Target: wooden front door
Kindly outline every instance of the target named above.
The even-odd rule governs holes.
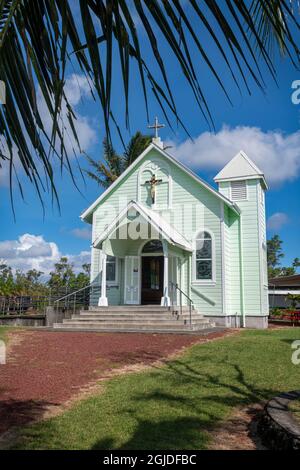
[[[163,286],[164,264],[164,256],[142,256],[142,277],[141,300],[141,304],[160,304],[163,293]]]

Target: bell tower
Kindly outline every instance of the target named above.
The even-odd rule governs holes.
[[[231,289],[229,302],[231,314],[240,314],[247,327],[267,327],[268,303],[267,251],[265,204],[265,192],[268,188],[263,172],[257,166],[244,152],[242,150],[213,178],[218,185],[218,191],[236,204],[240,211],[240,216],[234,221],[228,219],[228,244],[230,248],[229,257],[229,273]],[[237,295],[239,290],[242,296]]]

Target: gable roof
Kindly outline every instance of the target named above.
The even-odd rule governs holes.
[[[184,249],[188,251],[192,251],[192,247],[190,242],[173,227],[162,217],[158,213],[135,201],[131,201],[118,215],[112,222],[96,239],[93,243],[93,247],[97,247],[100,244],[113,233],[116,228],[118,224],[127,214],[130,209],[134,209],[166,239],[170,243]]]
[[[215,176],[214,181],[218,182],[223,181],[235,180],[244,179],[250,179],[257,178],[262,179],[264,184],[267,190],[267,184],[265,180],[264,174],[248,156],[241,150],[234,158],[230,160],[220,172]]]
[[[222,194],[221,194],[191,170],[153,142],[144,150],[144,151],[109,187],[95,200],[93,204],[86,209],[81,215],[81,219],[88,221],[87,219],[93,212],[102,200],[125,178],[132,169],[136,167],[143,158],[148,153],[153,149],[157,150],[163,156],[189,175],[204,187],[230,207],[239,215],[240,211],[237,205]]]

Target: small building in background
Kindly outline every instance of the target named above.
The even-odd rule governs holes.
[[[294,295],[300,295],[300,273],[295,275],[277,277],[269,280],[269,303],[270,309],[275,308],[288,308],[291,306],[291,302],[287,297],[289,294]],[[300,308],[300,302],[297,307]]]

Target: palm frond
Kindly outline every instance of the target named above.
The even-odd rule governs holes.
[[[111,143],[107,138],[104,139],[103,144],[103,161],[96,161],[87,155],[86,157],[89,163],[95,171],[95,172],[85,170],[86,174],[97,182],[101,186],[106,188],[116,180],[128,167],[147,147],[151,142],[151,136],[145,135],[138,131],[130,140],[122,156],[118,155]]]
[[[229,101],[231,88],[222,76],[220,64],[225,64],[234,85],[241,92],[250,93],[254,85],[265,91],[267,80],[266,69],[276,81],[275,59],[277,50],[286,56],[295,66],[299,67],[299,30],[298,13],[290,0],[226,0],[222,2],[210,0],[190,0],[186,6],[179,0],[133,0],[129,7],[127,0],[78,0],[80,13],[75,16],[69,0],[0,0],[0,79],[5,81],[7,93],[7,105],[0,108],[0,141],[4,140],[6,150],[0,153],[0,159],[9,159],[11,168],[19,161],[29,180],[34,185],[41,200],[46,187],[50,187],[54,199],[58,199],[55,182],[56,161],[72,175],[73,167],[66,146],[67,128],[71,130],[79,155],[82,150],[75,126],[75,112],[65,93],[66,73],[69,65],[79,68],[90,82],[101,107],[107,139],[111,140],[111,121],[119,128],[120,120],[130,127],[130,87],[135,74],[135,87],[140,87],[148,120],[149,94],[153,96],[172,129],[172,119],[188,131],[180,116],[176,101],[179,92],[175,88],[166,56],[173,58],[186,82],[202,115],[211,130],[214,126],[213,114],[201,80],[203,68],[208,70],[216,84],[222,89]],[[113,90],[116,85],[124,107],[124,118],[115,119],[113,111]],[[38,87],[52,121],[51,129],[46,129],[37,102]],[[120,170],[118,158],[111,158],[109,167],[114,178]],[[207,49],[207,40],[216,48]],[[45,174],[45,182],[41,176],[41,167]],[[116,70],[121,71],[116,78]]]

